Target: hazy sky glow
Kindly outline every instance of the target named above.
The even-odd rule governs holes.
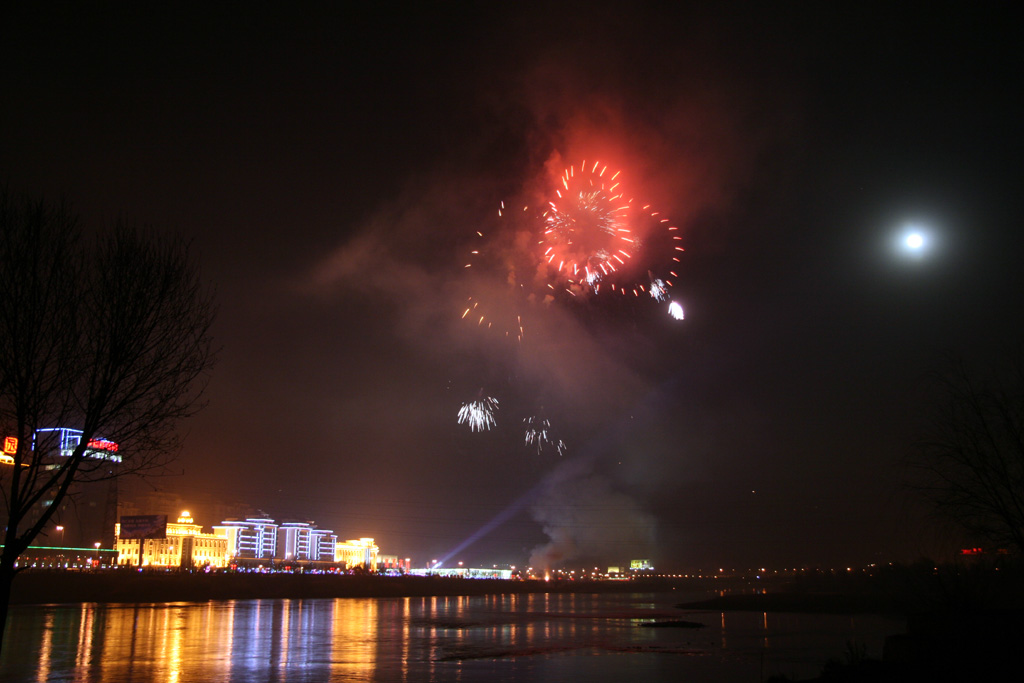
[[[1009,65],[1019,64],[1020,41],[997,10],[870,11],[791,8],[772,14],[741,5],[637,7],[592,2],[563,9],[490,8],[357,16],[347,11],[233,10],[100,6],[13,14],[3,22],[0,177],[13,190],[66,198],[94,225],[120,216],[189,235],[221,305],[215,332],[223,349],[203,414],[191,420],[177,475],[152,482],[158,490],[183,496],[199,523],[212,524],[222,502],[285,519],[312,520],[346,538],[374,536],[384,552],[425,562],[457,553],[467,564],[538,561],[609,565],[647,556],[663,567],[872,562],[916,557],[931,543],[901,485],[900,459],[923,432],[931,374],[949,351],[980,359],[1003,353],[1021,339],[1021,198],[1016,177],[1020,106]],[[670,294],[686,316],[668,315],[669,302],[543,295],[524,206],[544,207],[554,178],[583,158],[619,168],[632,193],[677,225],[685,247]],[[522,343],[461,318],[471,295],[488,301],[498,319],[524,321]],[[490,396],[499,400],[492,429],[473,431],[457,422],[461,405]],[[524,417],[548,421],[565,454],[524,440]],[[481,243],[491,250],[475,272],[464,267]],[[520,212],[497,216],[502,201]]]

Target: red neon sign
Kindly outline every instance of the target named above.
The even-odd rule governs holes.
[[[7,455],[15,455],[17,451],[18,443],[17,437],[8,436],[4,438],[3,449],[3,453]]]
[[[87,448],[95,450],[101,450],[114,453],[118,452],[119,448],[117,443],[104,439],[92,439],[87,444]]]

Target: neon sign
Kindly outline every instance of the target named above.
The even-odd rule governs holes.
[[[118,452],[120,446],[116,443],[105,439],[92,439],[87,444],[87,448],[94,450],[100,450],[114,453]]]
[[[4,438],[3,449],[3,454],[8,455],[14,455],[17,453],[18,441],[18,437],[8,436]]]

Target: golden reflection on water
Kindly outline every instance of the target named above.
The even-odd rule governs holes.
[[[626,648],[653,639],[657,632],[637,629],[629,615],[598,616],[588,596],[496,595],[476,598],[464,596],[421,598],[311,600],[257,600],[193,603],[51,607],[40,613],[31,676],[19,680],[41,682],[56,677],[83,683],[140,680],[156,683],[183,683],[196,680],[248,681],[371,680],[424,680],[458,680],[483,661],[604,647],[615,640]]]
[[[50,675],[50,661],[52,650],[52,645],[54,621],[54,614],[51,612],[45,616],[44,628],[40,650],[40,660],[38,669],[37,683],[46,683]]]
[[[292,601],[288,600],[281,604],[279,624],[280,624],[279,630],[281,635],[279,640],[281,644],[277,664],[287,666],[290,649],[291,630],[290,626],[291,618],[291,609]]]
[[[32,680],[40,683],[73,668],[71,679],[82,683],[141,680],[154,683],[183,683],[196,680],[252,681],[375,680],[383,675],[392,680],[458,680],[466,674],[467,662],[599,648],[616,640],[623,647],[643,646],[657,636],[654,631],[637,628],[637,621],[628,614],[597,615],[589,596],[540,594],[376,599],[299,600],[255,600],[127,605],[82,605],[78,608],[50,608],[42,624],[37,663]],[[725,618],[722,614],[722,638],[725,645]]]
[[[227,602],[224,606],[224,624],[221,630],[222,631],[227,652],[234,652],[235,642],[235,621],[234,614],[236,602],[233,600]],[[206,611],[206,627],[208,631],[217,632],[219,623],[215,620],[212,608]]]
[[[177,683],[194,680],[264,680],[268,676],[283,683],[291,678],[309,681],[309,666],[329,673],[330,680],[372,680],[381,648],[388,648],[387,656],[401,660],[402,680],[409,678],[410,600],[339,599],[335,600],[267,600],[121,606],[85,604],[79,609],[51,608],[42,621],[34,679],[39,683],[50,680],[55,665],[76,670],[75,680],[86,682],[142,679],[156,683]],[[61,634],[67,642],[53,642]]]
[[[708,626],[707,632],[643,628],[652,606],[608,595],[506,595],[377,599],[255,600],[171,604],[46,606],[18,609],[11,648],[0,662],[0,679],[6,683],[41,683],[58,680],[79,683],[186,683],[197,681],[304,683],[311,681],[460,681],[471,683],[501,679],[544,680],[544,674],[566,669],[594,654],[637,655],[639,664],[655,662],[656,674],[680,655],[731,653],[762,658],[770,648],[776,661],[789,663],[786,652],[795,652],[806,661],[806,650],[834,630],[839,647],[862,621],[845,618],[767,616],[763,613],[708,612],[697,618]],[[622,657],[610,657],[592,671],[638,674]],[[549,679],[568,679],[553,673]]]
[[[93,624],[94,611],[85,609],[85,605],[82,606],[81,619],[82,626],[79,631],[78,638],[78,644],[76,656],[76,665],[80,667],[88,667],[91,661]]]
[[[376,664],[378,620],[378,601],[369,599],[338,599],[329,603],[333,612],[333,623],[331,647],[331,666],[332,680],[364,680],[371,679]]]

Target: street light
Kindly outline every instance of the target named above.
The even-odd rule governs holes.
[[[98,568],[100,565],[100,554],[99,550],[102,542],[94,542],[94,546],[96,550],[96,567]]]
[[[65,528],[61,525],[57,525],[55,528],[56,531],[60,532],[61,536],[61,542],[60,544],[62,548],[64,545],[64,532]]]

